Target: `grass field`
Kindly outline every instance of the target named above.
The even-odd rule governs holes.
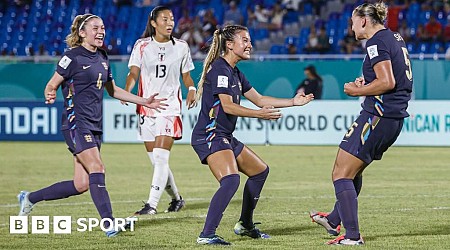
[[[171,164],[180,192],[188,204],[180,213],[163,214],[140,218],[134,232],[126,232],[115,238],[108,239],[98,228],[92,232],[77,232],[73,223],[73,233],[68,235],[10,235],[9,230],[9,216],[18,214],[16,195],[21,190],[35,190],[59,181],[72,178],[72,160],[63,143],[38,143],[0,142],[0,249],[173,249],[206,248],[196,244],[196,239],[202,228],[210,199],[218,186],[207,167],[202,166],[189,145],[175,145],[172,151]],[[360,229],[367,244],[361,248],[374,249],[450,249],[450,181],[449,148],[425,147],[393,147],[384,155],[384,159],[371,165],[365,172],[363,188],[359,200]],[[324,230],[310,221],[308,211],[313,208],[326,211],[332,208],[335,199],[330,174],[337,147],[320,146],[251,146],[272,168],[255,213],[255,221],[263,222],[259,227],[273,237],[268,240],[255,240],[235,236],[232,229],[240,214],[242,190],[245,178],[241,178],[241,186],[226,211],[217,233],[233,243],[232,249],[330,249],[323,243],[330,239]],[[115,217],[126,217],[142,206],[142,200],[147,200],[152,171],[142,144],[103,144],[102,154],[107,170],[107,183]],[[59,215],[72,216],[73,221],[79,217],[99,217],[89,194],[85,194],[63,200],[43,202],[36,205],[31,215]],[[158,208],[160,212],[166,209],[170,197],[164,194]]]

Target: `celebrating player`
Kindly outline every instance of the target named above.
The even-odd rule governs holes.
[[[201,108],[197,122],[192,133],[191,144],[203,164],[208,164],[212,173],[221,186],[214,195],[211,200],[203,230],[197,240],[198,244],[229,245],[231,244],[216,234],[216,230],[222,218],[223,213],[239,186],[240,178],[238,172],[242,172],[249,177],[245,185],[241,216],[234,228],[236,234],[253,238],[269,238],[268,234],[260,232],[253,221],[253,213],[269,171],[267,164],[245,145],[232,136],[238,117],[252,117],[270,120],[275,120],[281,118],[281,112],[275,108],[305,105],[313,99],[313,95],[297,94],[293,99],[281,99],[260,95],[250,84],[244,75],[235,65],[240,61],[249,59],[252,48],[250,36],[247,28],[239,25],[230,25],[214,32],[212,43],[204,63],[202,75],[198,87],[197,100],[201,98]],[[262,109],[250,109],[240,105],[240,100],[242,95]]]
[[[387,15],[387,6],[382,2],[374,4],[365,3],[355,8],[351,17],[353,30],[357,40],[368,39],[366,46],[367,51],[363,64],[363,78],[359,77],[353,82],[345,83],[344,92],[350,96],[365,96],[360,115],[351,126],[341,142],[334,165],[332,176],[337,201],[331,214],[311,212],[311,217],[313,221],[325,227],[329,234],[339,235],[341,220],[346,230],[346,234],[326,243],[332,245],[360,245],[364,243],[359,231],[358,218],[358,203],[357,198],[362,186],[362,171],[374,160],[380,160],[383,154],[396,140],[402,129],[404,118],[408,116],[407,109],[412,89],[412,77],[411,66],[406,46],[401,36],[384,27],[383,23]]]
[[[165,104],[160,103],[166,99],[155,99],[156,94],[144,98],[131,94],[116,86],[111,73],[108,57],[105,51],[101,49],[105,36],[105,28],[101,18],[91,14],[77,15],[71,26],[71,32],[67,37],[67,43],[71,49],[65,52],[58,64],[56,71],[45,87],[44,95],[47,104],[54,104],[56,97],[56,91],[61,85],[64,98],[64,110],[62,116],[62,131],[69,150],[73,155],[74,169],[74,175],[73,180],[60,182],[34,192],[21,191],[18,196],[20,208],[19,215],[28,215],[31,211],[34,204],[44,200],[57,200],[84,193],[89,189],[94,203],[102,219],[107,218],[113,220],[112,210],[109,195],[106,189],[105,180],[105,167],[101,159],[100,151],[102,132],[102,112],[103,92],[105,87],[111,97],[145,106],[150,109],[163,111]],[[120,231],[112,229],[105,234],[109,237],[117,235]],[[109,228],[111,224],[106,220],[105,227]]]
[[[186,104],[188,108],[194,107],[196,89],[189,72],[194,69],[188,45],[185,41],[173,38],[171,34],[174,28],[174,19],[172,11],[164,6],[157,6],[150,13],[145,31],[142,38],[136,41],[128,65],[130,70],[126,80],[125,90],[131,91],[139,77],[139,86],[138,95],[146,97],[159,93],[161,97],[167,98],[168,109],[158,112],[141,105],[137,105],[137,113],[140,117],[138,138],[143,141],[154,170],[149,197],[143,208],[134,213],[137,215],[156,214],[159,200],[165,189],[172,199],[166,212],[177,212],[184,206],[185,202],[180,195],[176,186],[173,174],[169,166],[170,151],[175,140],[182,138],[181,106],[181,90],[179,78],[181,76],[185,85],[189,90],[186,100]]]

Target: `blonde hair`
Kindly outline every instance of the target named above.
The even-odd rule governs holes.
[[[78,46],[80,46],[82,42],[82,38],[79,34],[79,33],[84,27],[87,22],[88,21],[93,18],[101,18],[97,16],[92,14],[87,13],[89,14],[79,15],[75,17],[71,26],[71,32],[66,38],[66,42],[70,48]]]
[[[209,72],[212,62],[218,58],[218,57],[227,52],[226,41],[233,41],[235,36],[237,32],[244,30],[245,31],[249,31],[246,27],[239,25],[226,25],[223,29],[219,29],[214,32],[211,45],[204,61],[202,73],[198,85],[198,89],[196,95],[196,102],[200,101],[203,91],[203,86],[206,79],[206,74]]]
[[[370,17],[372,25],[379,24],[384,25],[384,22],[387,16],[388,10],[387,6],[381,1],[375,4],[365,3],[361,5],[360,5],[354,9],[353,14],[362,17],[366,16]]]

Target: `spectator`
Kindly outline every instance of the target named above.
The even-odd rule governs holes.
[[[304,73],[306,77],[299,85],[296,90],[294,94],[294,96],[300,93],[303,93],[307,95],[312,93],[313,94],[315,99],[321,99],[323,86],[323,81],[321,77],[316,71],[316,70],[315,66],[311,65],[309,65],[304,69]]]
[[[264,8],[260,5],[255,5],[255,9],[254,14],[259,27],[262,28],[267,28],[269,20],[269,14],[268,10]]]
[[[429,22],[428,21],[425,25],[425,32],[427,35],[427,37],[433,41],[441,41],[442,39],[442,25],[438,22],[434,16],[431,16]]]
[[[317,52],[318,46],[318,39],[314,25],[311,25],[310,29],[310,33],[308,37],[308,42],[304,48],[305,52],[310,53],[312,53]]]
[[[269,29],[275,31],[281,30],[283,25],[283,18],[286,13],[286,10],[282,8],[280,4],[279,3],[275,3],[271,14],[271,18],[270,22]]]
[[[450,43],[450,22],[448,22],[444,29],[444,42],[448,43],[449,41]]]
[[[202,28],[204,32],[207,32],[207,34],[210,34],[206,37],[210,37],[216,29],[218,22],[215,17],[213,13],[212,9],[207,9],[203,16],[203,26]]]
[[[430,37],[429,37],[427,32],[426,32],[423,24],[418,24],[418,26],[416,30],[416,41],[414,42],[418,43],[422,42],[426,42],[430,41]]]
[[[177,33],[179,37],[180,36],[184,33],[189,30],[189,27],[193,25],[193,21],[189,14],[189,10],[186,8],[184,9],[183,10],[183,14],[178,21],[176,27],[176,35]]]
[[[403,20],[400,25],[398,29],[398,33],[402,36],[405,42],[405,43],[409,43],[411,40],[411,29],[408,27],[407,22],[406,20]]]
[[[190,25],[189,29],[182,34],[180,38],[182,40],[186,41],[189,45],[191,53],[192,54],[196,54],[199,50],[199,49],[203,44],[203,38],[201,32],[196,26],[192,25]]]
[[[231,1],[229,4],[229,9],[225,12],[224,17],[224,25],[230,24],[228,25],[233,25],[237,24],[238,25],[242,25],[243,23],[243,17],[239,9],[237,8],[236,3],[235,1]]]
[[[328,52],[330,48],[329,38],[324,27],[322,26],[319,31],[318,38],[318,40],[317,51],[322,54]]]
[[[358,53],[361,49],[361,45],[360,41],[357,41],[355,37],[354,31],[350,28],[348,30],[347,28],[347,33],[344,37],[340,42],[341,52],[345,54],[351,54]]]

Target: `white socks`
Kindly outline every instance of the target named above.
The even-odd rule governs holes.
[[[169,167],[169,161],[170,151],[165,149],[158,148],[154,148],[152,152],[148,152],[148,155],[154,167],[153,177],[148,202],[151,207],[157,208],[158,203],[162,194],[165,189],[172,198],[179,200],[180,198],[174,179],[173,175]]]

